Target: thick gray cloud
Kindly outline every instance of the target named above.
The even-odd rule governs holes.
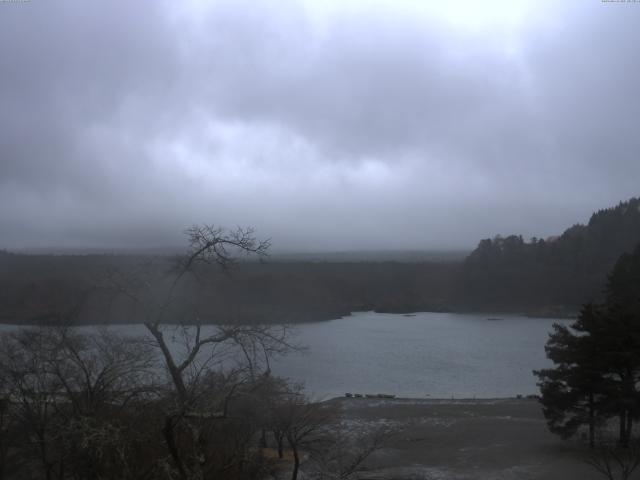
[[[484,10],[468,0],[430,5],[414,1],[365,2],[273,1],[162,1],[35,0],[0,4],[0,246],[131,246],[179,244],[182,229],[192,223],[213,222],[224,225],[254,225],[280,249],[425,248],[473,246],[479,238],[501,233],[547,236],[586,219],[591,211],[639,194],[640,173],[638,124],[640,72],[640,4],[574,1],[560,2],[486,0]]]

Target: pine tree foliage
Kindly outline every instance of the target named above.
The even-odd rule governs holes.
[[[617,417],[619,422],[619,442],[624,445],[629,443],[634,421],[640,417],[640,244],[632,253],[622,255],[616,263],[608,279],[604,304],[599,305],[589,304],[584,306],[577,320],[569,326],[556,324],[546,346],[547,355],[555,367],[534,372],[538,376],[544,413],[551,431],[565,438],[572,437],[583,424],[589,427],[591,445],[593,445],[595,427],[609,418]]]

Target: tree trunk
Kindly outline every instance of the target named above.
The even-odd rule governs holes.
[[[276,437],[278,452],[278,457],[279,459],[283,459],[283,450],[284,436],[281,434],[277,434]]]
[[[589,396],[589,447],[594,449],[595,441],[595,417],[594,400],[592,392]]]
[[[165,419],[165,424],[162,430],[163,435],[171,456],[174,461],[182,479],[186,480],[187,478],[186,472],[175,441],[174,434],[174,426],[171,417],[167,416]]]
[[[40,453],[42,464],[45,474],[46,480],[52,480],[52,470],[53,466],[49,463],[48,458],[46,443],[45,437],[43,433],[38,433],[38,440],[40,449]]]
[[[175,387],[182,407],[187,403],[187,391],[182,377],[182,373],[178,368],[174,361],[173,357],[165,341],[162,331],[156,325],[150,324],[145,324],[146,327],[157,341],[165,360],[166,365]]]
[[[292,445],[292,449],[294,458],[294,466],[292,474],[291,480],[297,480],[297,477],[300,463],[299,458],[297,447],[294,445]]]
[[[619,417],[619,444],[624,447],[628,446],[627,445],[626,440],[626,410],[622,409],[620,412]]]
[[[61,457],[59,464],[58,473],[58,480],[63,480],[65,477],[65,466],[64,461]]]

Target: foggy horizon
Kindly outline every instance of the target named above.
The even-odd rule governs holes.
[[[483,238],[512,234],[542,238],[558,235],[575,223],[586,223],[592,213],[640,194],[640,136],[638,132],[640,69],[640,5],[595,1],[463,0],[452,2],[382,1],[269,1],[101,2],[100,1],[0,2],[0,129],[0,249],[130,249],[178,247],[186,244],[183,230],[193,224],[254,226],[257,238],[271,238],[274,252],[314,252],[470,250]]]
[[[495,232],[476,239],[459,239],[469,241],[468,245],[463,242],[422,247],[417,246],[411,247],[382,245],[378,246],[366,246],[349,248],[314,246],[305,247],[301,246],[282,247],[272,238],[261,236],[260,232],[256,232],[256,239],[269,240],[270,246],[268,256],[275,257],[319,255],[327,254],[332,255],[336,254],[341,255],[357,254],[450,253],[471,252],[478,244],[482,240],[486,238],[506,237],[511,235],[522,236],[526,243],[533,237],[546,240],[560,235],[567,229],[576,224],[586,225],[594,212],[589,213],[586,218],[567,224],[558,231],[545,236],[532,234],[529,238],[519,232]],[[44,244],[30,245],[26,243],[14,246],[0,245],[0,251],[5,250],[12,253],[41,254],[128,254],[140,254],[145,253],[165,255],[182,254],[189,245],[185,234],[181,243],[179,237],[175,243],[154,243],[152,239],[147,243],[133,243],[93,244]],[[215,225],[230,231],[237,226]],[[605,206],[596,210],[613,207],[619,203]],[[627,200],[622,198],[620,202]]]

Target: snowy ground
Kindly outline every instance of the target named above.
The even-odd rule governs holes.
[[[465,400],[367,399],[331,399],[342,411],[342,424],[356,436],[384,426],[396,432],[385,448],[373,455],[368,462],[369,470],[361,479],[430,480],[521,480],[572,480],[596,480],[601,477],[584,462],[585,448],[577,442],[564,442],[548,432],[538,401],[529,399]]]

